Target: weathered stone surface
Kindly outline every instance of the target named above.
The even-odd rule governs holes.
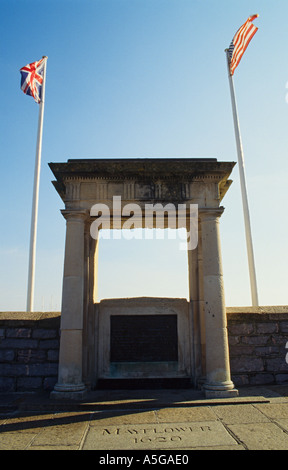
[[[260,334],[274,333],[278,331],[278,323],[270,323],[264,322],[266,323],[259,323],[259,321],[256,325],[256,331]]]
[[[19,434],[19,430],[14,432],[6,433],[1,435],[0,444],[0,450],[23,450],[31,444],[34,438],[37,434],[36,432],[33,434],[29,432]]]
[[[270,450],[287,449],[288,429],[288,386],[248,387],[243,395],[228,402],[213,400],[205,404],[203,400],[199,400],[199,395],[194,395],[195,400],[185,405],[188,392],[178,390],[171,392],[171,397],[166,402],[167,392],[151,394],[151,391],[137,393],[117,392],[108,396],[105,392],[96,392],[98,397],[93,406],[102,404],[98,411],[92,411],[87,405],[74,411],[66,409],[66,402],[62,411],[58,402],[59,410],[53,406],[50,410],[51,402],[37,398],[35,403],[29,394],[23,395],[20,401],[22,411],[0,416],[0,450],[102,450],[101,455],[108,456],[111,449],[128,451],[125,455],[131,457],[130,450],[145,450],[145,455],[159,449],[163,455],[169,455],[170,450],[182,451],[195,450]],[[187,453],[191,465],[195,459],[194,453]],[[1,395],[1,413],[5,401]],[[149,402],[149,408],[143,408],[144,401]],[[9,404],[11,395],[5,394]],[[175,404],[176,397],[179,407]],[[160,394],[163,400],[159,402]],[[173,406],[169,405],[171,398]],[[40,406],[42,411],[38,412]]]
[[[191,423],[187,422],[179,422],[143,425],[136,424],[113,426],[94,426],[89,428],[83,448],[93,450],[97,449],[101,450],[124,449],[138,450],[151,449],[191,449],[196,447],[215,446],[236,446],[238,443],[227,431],[221,423],[216,421],[207,421]]]
[[[288,434],[283,432],[283,430],[276,424],[269,422],[260,422],[262,423],[244,424],[229,424],[228,426],[235,436],[243,442],[244,441],[246,446],[248,450],[287,450],[288,446]]]
[[[231,370],[234,371],[234,370],[238,372],[254,372],[263,371],[264,369],[264,365],[262,359],[262,358],[250,356],[246,356],[248,357],[236,357],[238,358],[232,357],[230,358]]]
[[[45,339],[53,339],[57,337],[57,331],[54,329],[50,329],[38,328],[40,329],[33,330],[32,338]]]
[[[6,331],[6,337],[9,338],[30,338],[31,336],[31,329],[29,328],[8,328]]]
[[[270,373],[257,373],[254,375],[249,377],[249,381],[247,378],[247,384],[250,383],[250,385],[254,385],[269,384],[274,383],[275,379],[274,375]],[[286,375],[286,379],[287,381],[287,377]]]
[[[167,408],[164,408],[157,411],[157,418],[160,423],[167,422],[171,423],[176,422],[195,422],[199,421],[201,422],[206,421],[210,421],[215,420],[215,416],[214,409],[209,407],[185,407],[181,408],[175,408],[171,414],[171,409]]]
[[[29,390],[30,391],[34,391],[38,390],[42,388],[42,379],[39,377],[19,377],[19,379],[17,381],[17,390],[20,391],[25,391]]]
[[[87,424],[85,421],[74,419],[76,420],[69,423],[60,425],[57,425],[57,420],[52,428],[46,428],[40,433],[36,437],[33,441],[31,448],[35,447],[52,446],[79,446],[83,437]]]
[[[253,405],[243,405],[239,404],[236,406],[231,405],[227,405],[217,406],[213,407],[213,411],[219,419],[223,422],[227,424],[247,423],[268,422],[268,418],[258,409]]]
[[[284,406],[280,403],[269,403],[264,406],[262,405],[264,404],[255,404],[255,408],[257,408],[262,413],[270,419],[280,419],[278,418],[285,419],[283,418],[288,419],[288,407]]]
[[[245,336],[250,334],[254,332],[254,326],[252,323],[248,323],[244,322],[242,323],[238,323],[230,325],[229,326],[229,333],[234,336],[234,335],[241,336],[239,335]]]
[[[0,372],[1,376],[0,385],[0,391],[31,391],[47,389],[48,383],[52,383],[52,388],[56,381],[50,378],[54,376],[57,377],[59,348],[59,338],[60,314],[56,312],[48,313],[42,313],[34,312],[30,313],[22,312],[0,312],[0,323],[1,327],[0,342]]]
[[[228,325],[231,360],[230,364],[233,379],[237,385],[241,384],[250,383],[251,385],[273,383],[282,383],[288,380],[288,366],[286,357],[287,353],[288,335],[287,323],[288,310],[287,306],[267,306],[254,308],[252,307],[231,307],[226,309]]]
[[[5,349],[1,350],[0,348],[0,362],[10,362],[14,360],[15,354],[13,349]]]

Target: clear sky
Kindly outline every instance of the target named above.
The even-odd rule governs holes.
[[[287,305],[288,219],[288,76],[288,0],[74,0],[0,0],[1,118],[1,163],[0,310],[26,310],[30,225],[38,114],[38,105],[20,90],[20,67],[48,55],[37,244],[35,310],[60,310],[61,300],[65,231],[65,222],[60,212],[64,205],[51,183],[53,176],[48,166],[48,162],[65,162],[69,158],[130,158],[214,157],[223,161],[237,161],[237,157],[226,63],[225,49],[238,29],[251,14],[258,13],[260,17],[253,22],[259,28],[235,73],[234,80],[243,144],[260,305]],[[187,256],[172,242],[156,241],[148,245],[145,241],[102,241],[99,254],[99,298],[141,295],[183,297],[187,295]],[[226,301],[227,306],[250,305],[250,289],[238,168],[236,164],[232,174],[233,184],[223,200],[225,211],[221,219],[221,235]]]

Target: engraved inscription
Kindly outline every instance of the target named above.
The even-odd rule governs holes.
[[[188,437],[189,434],[193,433],[211,432],[212,430],[209,425],[191,425],[183,426],[182,424],[174,427],[150,426],[152,427],[136,427],[130,428],[125,427],[105,428],[101,431],[103,436],[129,436],[132,438],[132,442],[136,444],[147,443],[160,443],[179,442]]]
[[[221,423],[217,421],[200,421],[196,422],[184,422],[162,423],[124,424],[114,425],[113,424],[91,425],[85,444],[88,448],[94,445],[96,449],[140,449],[155,449],[186,449],[198,448],[208,446],[237,446],[238,444]]]
[[[197,424],[193,425],[181,425],[183,424],[173,427],[156,426],[146,427],[136,427],[131,428],[123,427],[115,427],[105,428],[101,431],[103,435],[118,435],[122,434],[139,435],[147,435],[168,434],[172,434],[179,433],[177,434],[186,433],[197,432],[201,431],[203,432],[207,431],[211,431],[211,425],[202,425]]]

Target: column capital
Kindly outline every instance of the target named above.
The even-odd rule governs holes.
[[[224,211],[224,207],[222,205],[221,207],[204,209],[199,209],[199,217],[201,221],[207,221],[211,220],[218,219],[220,218]]]
[[[71,210],[73,209],[63,209],[65,210],[61,210],[61,213],[66,220],[72,220],[85,221],[88,217],[89,216],[89,212],[87,210],[81,209]]]

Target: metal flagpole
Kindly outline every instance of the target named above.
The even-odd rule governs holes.
[[[36,248],[37,228],[38,210],[39,188],[41,161],[42,139],[45,96],[46,68],[48,56],[43,56],[44,61],[43,76],[41,99],[39,106],[38,131],[37,138],[36,154],[34,176],[34,184],[33,193],[32,210],[31,223],[30,242],[29,263],[28,280],[27,305],[26,312],[33,312],[34,302],[35,267]]]
[[[248,259],[252,302],[252,306],[258,306],[258,296],[256,278],[256,272],[255,268],[253,248],[248,201],[245,178],[244,158],[242,145],[240,131],[234,88],[233,77],[230,72],[230,64],[229,60],[228,49],[225,50],[227,59],[229,83],[231,96],[232,108],[237,149],[240,180],[242,199],[244,217],[246,240]]]

